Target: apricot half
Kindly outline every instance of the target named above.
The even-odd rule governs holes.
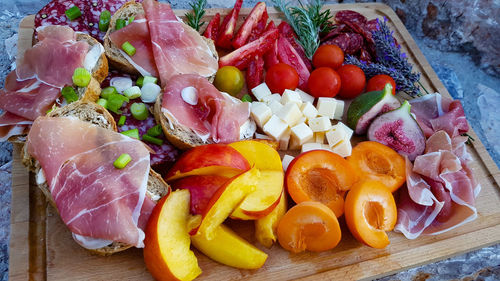
[[[380,143],[373,141],[366,141],[358,143],[353,149],[351,156],[347,157],[347,160],[351,165],[355,169],[360,173],[360,180],[375,180],[384,184],[393,192],[403,185],[406,179],[405,165],[405,161],[403,157],[395,151],[389,147]]]
[[[334,211],[338,218],[343,214],[344,206],[344,192],[350,189],[353,184],[357,181],[357,175],[348,162],[340,156],[332,152],[324,150],[313,150],[304,153],[295,158],[289,165],[285,177],[285,184],[288,191],[294,202],[298,203],[306,201],[316,201],[324,204]]]
[[[373,248],[384,248],[390,243],[386,231],[392,231],[397,221],[397,207],[393,196],[389,189],[379,182],[375,181],[364,181],[357,184],[348,192],[345,203],[345,216],[346,222],[350,231],[357,240]]]

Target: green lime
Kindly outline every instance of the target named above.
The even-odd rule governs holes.
[[[216,76],[214,82],[215,87],[220,91],[229,93],[230,95],[235,96],[239,94],[242,89],[245,82],[244,77],[241,71],[237,68],[233,66],[224,66],[217,71]]]

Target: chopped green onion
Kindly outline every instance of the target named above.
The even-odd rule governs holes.
[[[67,102],[67,103],[71,103],[77,101],[79,97],[75,90],[70,86],[66,86],[62,88],[61,93],[61,94]]]
[[[144,85],[148,83],[152,83],[156,84],[158,79],[156,77],[150,76],[144,76],[143,82],[143,86]]]
[[[121,115],[117,124],[118,126],[122,126],[124,125],[126,120],[126,116],[125,115]]]
[[[252,102],[252,99],[250,95],[246,94],[242,97],[241,101],[242,100],[244,102]]]
[[[147,134],[146,134],[142,136],[142,140],[145,141],[161,146],[163,144],[163,140],[149,135]]]
[[[46,111],[46,115],[53,111],[56,107],[57,108],[58,107],[52,106],[51,108]]]
[[[127,41],[123,43],[121,47],[122,47],[123,51],[125,51],[129,56],[133,56],[136,52],[136,50],[134,46]]]
[[[122,113],[120,109],[123,105],[124,102],[129,102],[129,99],[126,97],[122,95],[118,94],[111,94],[107,100],[108,100],[108,110],[109,110],[117,114],[121,114]]]
[[[121,134],[125,135],[132,138],[139,139],[139,132],[137,128],[136,128],[134,129],[133,129],[121,132]]]
[[[107,10],[103,10],[105,11],[102,11],[99,18],[99,22],[98,26],[100,31],[105,32],[107,31],[109,26],[111,17],[111,13]]]
[[[74,20],[82,15],[80,9],[76,6],[72,6],[72,7],[66,10],[65,13],[66,15],[71,21]]]
[[[145,104],[143,103],[134,103],[130,106],[130,110],[134,118],[141,121],[147,119],[148,115],[149,117],[149,112]]]
[[[140,97],[141,95],[141,89],[137,86],[133,86],[133,87],[126,89],[123,93],[126,97],[130,99],[134,99]]]
[[[84,68],[80,67],[75,69],[72,78],[74,84],[79,87],[85,87],[89,85],[91,78],[91,74]]]
[[[133,22],[135,18],[135,16],[132,16],[128,19],[127,24],[127,25]]]
[[[115,160],[113,164],[115,168],[120,169],[122,169],[126,167],[127,165],[132,159],[130,155],[126,153],[122,154]]]
[[[142,76],[137,79],[135,84],[137,84],[135,85],[141,87],[143,86],[144,76]]]
[[[147,130],[147,135],[154,137],[160,136],[162,134],[162,130],[161,125],[158,124],[153,127]]]
[[[117,19],[115,25],[115,29],[118,30],[126,26],[126,21],[123,19]]]
[[[115,87],[111,86],[109,87],[107,87],[101,90],[101,92],[100,96],[103,98],[108,99],[110,95],[114,94],[118,94],[118,93]]]
[[[101,106],[105,108],[107,108],[108,102],[106,99],[101,98],[100,97],[96,103]]]

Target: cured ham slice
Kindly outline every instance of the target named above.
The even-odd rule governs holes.
[[[145,0],[142,4],[145,12],[152,42],[154,57],[163,88],[170,78],[177,74],[198,74],[204,77],[209,77],[216,73],[218,67],[218,63],[208,45],[201,35],[195,30],[178,20],[171,8],[169,4],[161,3],[154,0]]]
[[[459,136],[451,138],[446,131],[441,130],[433,134],[426,142],[426,152],[415,159],[414,165],[407,159],[407,187],[402,189],[398,209],[398,221],[394,230],[402,232],[408,239],[413,239],[422,234],[439,234],[473,220],[477,217],[477,211],[475,207],[475,198],[479,195],[480,187],[474,179],[472,172],[468,166],[471,159],[465,148],[466,138]]]
[[[439,93],[434,93],[418,98],[409,101],[411,105],[411,111],[416,117],[418,123],[422,129],[426,137],[430,136],[434,133],[440,130],[446,131],[452,138],[468,131],[469,127],[465,117],[464,111],[460,101],[456,100],[454,101],[446,97],[442,97]]]
[[[127,243],[139,247],[143,247],[144,232],[139,226],[144,227],[146,221],[154,206],[151,202],[144,203],[146,199],[147,180],[149,175],[150,161],[148,148],[139,141],[125,136],[93,125],[75,118],[62,118],[40,117],[33,124],[28,136],[27,147],[29,153],[40,162],[42,168],[52,196],[63,221],[81,242],[82,237]],[[112,164],[123,153],[128,153],[133,160],[123,169],[116,169]],[[141,214],[147,216],[140,219]]]
[[[239,140],[240,127],[249,119],[249,103],[244,103],[218,91],[207,79],[195,74],[174,75],[165,87],[162,99],[162,111],[170,121],[192,130],[199,136],[203,138],[211,137],[216,142],[227,143]],[[196,105],[189,104],[182,97],[182,90],[189,87],[194,87],[197,97]]]

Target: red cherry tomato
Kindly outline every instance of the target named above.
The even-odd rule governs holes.
[[[337,95],[341,87],[341,79],[338,73],[334,70],[328,67],[319,67],[313,71],[310,75],[307,85],[309,90],[309,94],[315,97],[333,97]]]
[[[391,84],[393,88],[392,90],[392,94],[395,95],[395,91],[396,85],[394,80],[390,76],[383,74],[378,74],[380,75],[376,75],[370,79],[368,81],[366,88],[366,92],[377,91],[383,90],[386,84],[389,83]]]
[[[313,64],[316,68],[325,66],[326,67],[330,67],[335,70],[341,66],[344,60],[344,54],[341,48],[336,45],[321,45],[316,51],[313,56],[312,60]]]
[[[354,98],[362,93],[365,87],[366,81],[365,75],[363,71],[358,67],[354,65],[343,65],[337,70],[339,75],[341,79],[342,86],[339,93],[339,96],[346,99],[350,99]]]
[[[294,90],[298,85],[299,81],[299,77],[297,71],[291,66],[287,64],[283,63],[279,63],[272,66],[267,70],[265,78],[265,82],[269,88],[273,93],[277,93],[282,94],[285,89],[289,89]]]

